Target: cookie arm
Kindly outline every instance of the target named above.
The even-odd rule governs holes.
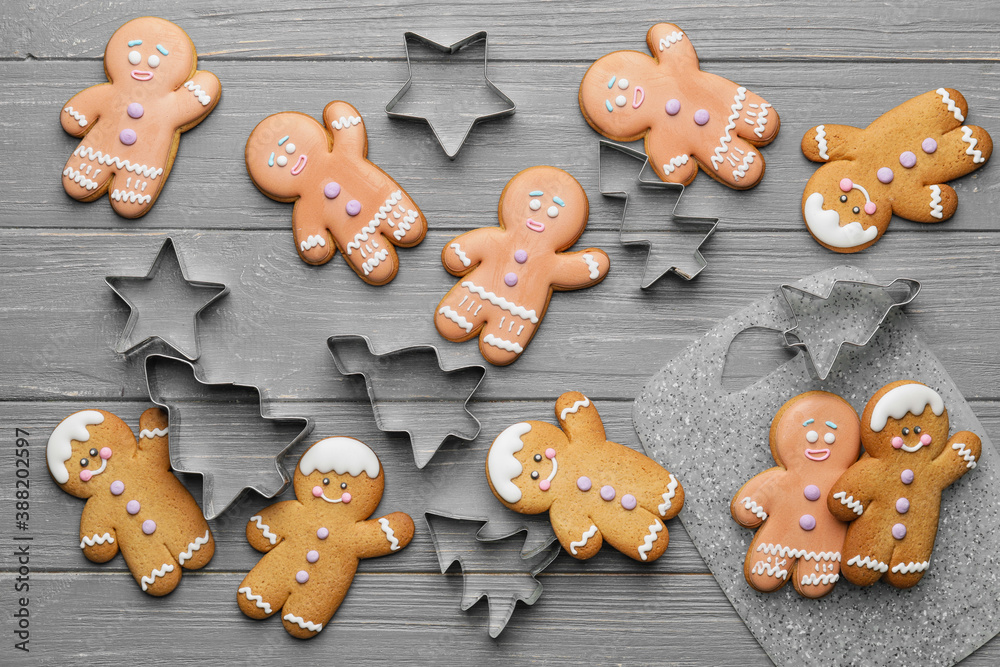
[[[951,437],[943,450],[934,460],[932,466],[943,473],[944,487],[948,486],[976,467],[982,452],[981,439],[974,433],[967,431],[961,431]]]
[[[221,84],[219,80],[212,72],[198,70],[194,76],[173,93],[179,101],[178,108],[178,124],[184,132],[200,123],[214,108],[218,102],[221,92]]]
[[[827,499],[827,504],[831,514],[840,521],[847,522],[853,521],[863,514],[865,507],[873,498],[872,488],[875,483],[882,478],[883,473],[882,466],[876,458],[864,457],[845,471],[832,486]]]
[[[700,66],[697,54],[689,38],[677,25],[669,23],[660,23],[651,27],[647,33],[647,44],[651,52],[661,65],[665,64],[673,70],[680,69],[688,69],[699,70]]]
[[[774,467],[755,476],[745,483],[734,496],[730,505],[731,516],[741,525],[748,528],[755,528],[764,522],[772,508],[772,499],[768,489],[778,482],[785,470],[779,467]]]
[[[575,290],[590,287],[602,281],[607,274],[610,267],[610,259],[604,251],[596,248],[590,248],[575,252],[557,253],[551,267],[549,280],[554,290],[559,291]]]
[[[150,408],[143,412],[139,421],[140,430],[138,440],[138,448],[147,464],[156,469],[170,469],[168,434],[168,418],[166,413],[159,408]]]
[[[324,108],[323,119],[328,132],[332,136],[335,151],[344,151],[350,155],[359,155],[366,158],[367,152],[367,132],[362,118],[355,106],[343,101],[332,101]]]
[[[589,515],[583,510],[569,502],[561,502],[557,500],[549,509],[549,516],[552,527],[563,549],[572,556],[580,560],[585,560],[591,558],[599,552],[603,543],[603,535]]]
[[[414,523],[409,515],[402,512],[395,512],[377,519],[364,521],[357,524],[358,538],[358,558],[368,558],[386,555],[397,552],[409,544],[413,537],[415,530]]]
[[[100,116],[101,110],[108,102],[111,94],[111,84],[104,83],[89,87],[73,96],[60,110],[60,122],[65,131],[75,137],[82,137],[90,131]]]
[[[96,504],[88,500],[82,512],[80,523],[80,546],[85,556],[90,560],[97,563],[107,562],[120,551],[116,532],[114,526],[108,522],[107,513],[94,508]]]
[[[442,263],[447,271],[453,275],[464,276],[476,267],[483,259],[491,244],[491,238],[500,231],[493,228],[479,228],[465,233],[448,241],[443,248],[441,257]]]
[[[283,527],[290,522],[294,523],[295,514],[300,505],[296,499],[277,503],[267,507],[250,517],[246,529],[246,539],[254,549],[266,553],[281,543],[284,538],[284,532]]]
[[[862,129],[844,125],[824,124],[813,127],[806,131],[801,142],[801,149],[803,153],[811,162],[826,162],[843,159],[848,156],[848,145],[860,136]]]

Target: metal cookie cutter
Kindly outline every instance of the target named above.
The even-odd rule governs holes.
[[[485,521],[452,517],[426,511],[425,519],[435,547],[442,574],[446,573],[454,562],[458,562],[462,570],[463,582],[462,611],[468,610],[483,597],[487,597],[489,612],[489,633],[494,639],[503,631],[514,611],[518,600],[528,605],[534,604],[542,595],[542,584],[535,579],[536,575],[547,567],[559,554],[561,546],[555,541],[539,554],[525,558],[514,539],[509,538],[488,542],[477,539],[477,534]]]
[[[685,189],[683,185],[661,181],[652,170],[645,154],[622,144],[601,140],[599,144],[599,189],[604,196],[625,199],[620,236],[621,245],[643,245],[649,249],[640,287],[647,289],[669,272],[673,272],[685,280],[691,280],[708,265],[699,249],[717,228],[718,218],[697,218],[676,216],[676,209]],[[677,193],[668,214],[666,193]]]
[[[376,354],[369,339],[360,335],[339,335],[328,338],[328,346],[338,369],[343,375],[363,375],[378,429],[388,432],[406,432],[410,438],[415,464],[422,469],[450,435],[470,442],[478,436],[481,425],[468,409],[467,404],[480,385],[486,373],[485,366],[475,365],[445,369],[435,347],[427,345],[410,347],[383,354]]]
[[[186,360],[153,353],[145,359],[147,388],[152,401],[167,410],[170,429],[170,462],[175,471],[201,475],[203,479],[202,509],[207,520],[221,515],[247,488],[271,499],[284,490],[291,479],[281,462],[288,450],[313,430],[312,420],[304,418],[276,418],[265,415],[259,388],[235,383],[208,383],[197,377],[194,365]]]
[[[387,104],[385,110],[388,117],[412,120],[423,120],[430,126],[435,138],[450,159],[454,160],[476,123],[513,114],[516,110],[516,104],[494,84],[487,75],[488,63],[488,33],[484,31],[477,32],[448,46],[433,41],[419,34],[410,31],[403,33],[408,69],[408,78],[405,84]],[[450,56],[471,45],[481,41],[484,45],[484,60],[483,75],[486,88],[502,100],[504,108],[486,113],[478,113],[483,105],[483,101],[474,99],[470,83],[463,88],[440,91],[433,101],[407,100],[418,108],[430,108],[426,113],[402,112],[394,110],[408,93],[413,82],[413,65],[411,60],[409,44],[411,40],[443,54]],[[453,127],[455,131],[446,130]],[[428,86],[423,84],[417,88]]]
[[[816,293],[787,284],[781,285],[781,292],[791,312],[794,326],[783,332],[786,345],[805,350],[811,369],[819,380],[826,380],[844,345],[863,347],[872,340],[893,309],[909,304],[919,292],[920,282],[911,279],[897,278],[887,285],[850,280],[835,280],[825,293]]]
[[[129,353],[155,338],[159,338],[186,358],[194,361],[200,356],[196,330],[198,317],[207,308],[230,292],[228,287],[220,283],[198,281],[188,279],[172,241],[169,236],[163,243],[146,276],[110,276],[105,278],[107,284],[130,308],[130,316],[115,348],[117,353]]]

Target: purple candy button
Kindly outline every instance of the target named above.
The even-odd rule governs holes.
[[[315,550],[310,550],[306,556],[306,560],[310,563],[314,563],[318,561],[319,557],[319,552]]]
[[[327,539],[329,535],[329,531],[326,527],[322,527],[317,530],[317,537],[322,540]]]
[[[681,105],[679,100],[674,98],[668,101],[665,106],[666,113],[671,116],[673,116],[679,113]]]
[[[914,480],[914,472],[910,469],[905,469],[901,474],[901,481],[905,484],[910,485]]]
[[[325,197],[329,199],[333,199],[337,197],[341,192],[341,186],[336,182],[328,182],[324,187],[324,193]]]
[[[807,499],[811,501],[815,501],[819,499],[821,494],[820,489],[815,485],[810,484],[804,488],[804,494]]]
[[[514,256],[516,263],[523,264],[527,261],[528,255],[526,251],[522,249],[520,249],[515,252]]]
[[[504,281],[507,286],[512,287],[516,285],[518,281],[517,275],[512,272],[505,274]]]
[[[815,517],[809,514],[805,514],[800,517],[799,522],[800,527],[804,530],[809,531],[813,530],[816,526],[816,522]]]
[[[631,494],[626,494],[622,496],[621,501],[622,506],[627,510],[633,510],[637,505],[637,501],[635,497]]]
[[[901,514],[907,513],[910,507],[910,502],[906,497],[902,497],[896,500],[895,507],[897,512]]]
[[[355,216],[359,214],[361,210],[361,203],[357,200],[352,199],[347,203],[346,208],[347,213],[352,216]]]
[[[700,109],[695,112],[694,117],[694,122],[700,126],[704,126],[709,120],[710,116],[708,111],[704,109]]]
[[[127,112],[128,116],[134,119],[137,119],[142,117],[144,113],[144,108],[140,103],[134,102],[127,105]]]
[[[153,534],[157,528],[156,523],[152,520],[148,519],[143,522],[142,527],[144,534],[149,535]]]
[[[140,510],[140,504],[137,500],[129,500],[126,506],[126,511],[131,515],[137,514]]]
[[[610,485],[606,485],[601,488],[600,493],[602,499],[606,501],[610,501],[615,498],[616,492],[614,488]]]
[[[899,158],[900,164],[904,167],[908,169],[914,167],[916,163],[916,155],[910,151],[906,151],[901,154]]]
[[[938,145],[936,141],[932,138],[928,137],[929,138],[925,138],[921,144],[922,149],[925,153],[930,154],[934,153],[937,149]]]
[[[883,167],[878,169],[876,175],[878,180],[883,184],[887,184],[892,182],[894,178],[894,173],[889,167]]]
[[[298,583],[302,584],[306,583],[309,579],[309,573],[304,570],[301,570],[296,573],[295,578]]]
[[[893,524],[892,530],[892,534],[895,539],[900,540],[906,536],[907,530],[905,525],[901,523]]]
[[[577,483],[578,489],[584,492],[589,491],[592,487],[592,483],[589,477],[585,476],[578,477]]]
[[[135,131],[131,129],[125,129],[121,131],[119,138],[121,142],[125,145],[131,145],[135,143],[137,139],[137,135]]]
[[[110,490],[113,495],[117,496],[122,494],[124,490],[124,483],[119,480],[115,480],[110,486]]]

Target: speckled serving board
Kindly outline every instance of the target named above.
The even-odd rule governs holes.
[[[940,362],[920,340],[902,312],[894,311],[866,347],[844,350],[825,381],[815,380],[801,353],[740,391],[730,392],[720,383],[729,346],[738,333],[755,326],[783,331],[793,324],[776,284],[775,293],[727,319],[679,355],[643,388],[633,407],[634,426],[648,454],[676,474],[685,486],[686,502],[680,518],[703,558],[744,622],[777,665],[953,665],[1000,632],[1000,507],[998,503],[1000,460],[983,427]],[[953,431],[970,430],[983,437],[983,451],[979,466],[943,492],[941,521],[929,571],[916,587],[901,591],[881,582],[863,590],[842,579],[830,595],[818,600],[802,599],[789,584],[770,595],[753,590],[744,580],[743,560],[755,532],[739,526],[730,516],[729,501],[744,482],[773,464],[767,440],[772,417],[786,400],[804,391],[822,389],[844,396],[860,414],[870,396],[885,383],[900,379],[916,379],[936,389],[944,398]],[[837,279],[887,283],[896,276],[874,276],[850,267],[839,267],[814,275],[795,286],[822,293]]]

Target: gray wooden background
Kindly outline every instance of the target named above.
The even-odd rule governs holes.
[[[798,152],[802,132],[819,121],[865,125],[886,109],[940,85],[958,88],[970,102],[969,120],[1000,136],[1000,11],[996,4],[963,2],[679,1],[655,9],[649,2],[332,3],[276,0],[164,2],[3,2],[0,17],[0,613],[0,661],[172,662],[304,660],[518,664],[530,662],[719,665],[770,664],[705,567],[679,521],[670,522],[671,546],[659,562],[642,566],[608,549],[584,564],[562,554],[540,577],[546,591],[533,608],[520,607],[499,639],[488,638],[485,602],[460,612],[462,580],[456,569],[442,576],[421,515],[428,510],[461,511],[464,497],[482,498],[484,453],[499,430],[524,418],[550,419],[556,395],[577,388],[596,400],[612,439],[638,447],[630,421],[631,401],[651,373],[726,315],[786,282],[847,261],[887,279],[902,275],[923,281],[923,291],[907,311],[921,335],[940,356],[994,439],[1000,438],[1000,304],[997,164],[954,183],[962,203],[953,221],[925,226],[896,219],[877,246],[847,259],[821,249],[806,233],[798,211],[803,187],[814,167]],[[147,401],[140,356],[122,357],[112,351],[128,313],[102,281],[105,275],[143,275],[166,236],[172,236],[191,275],[231,285],[232,293],[207,313],[200,329],[201,373],[210,380],[262,385],[273,413],[313,417],[317,428],[292,455],[320,437],[348,433],[372,444],[384,462],[388,483],[381,510],[406,510],[417,519],[419,534],[401,554],[364,563],[343,606],[320,637],[305,643],[288,638],[277,621],[253,622],[234,603],[236,585],[258,558],[242,536],[246,518],[268,501],[249,496],[212,525],[219,545],[214,560],[163,600],[141,594],[120,558],[103,566],[89,563],[76,545],[81,502],[59,491],[44,469],[44,445],[55,424],[72,411],[95,407],[113,411],[134,426]],[[453,363],[480,361],[475,344],[449,344],[434,333],[431,310],[453,281],[438,262],[443,242],[464,230],[496,223],[496,201],[505,182],[523,167],[546,163],[567,169],[582,182],[591,200],[591,220],[582,244],[605,248],[613,260],[609,278],[591,290],[556,295],[541,330],[517,364],[489,371],[472,407],[484,425],[476,442],[450,442],[422,472],[414,467],[406,438],[377,431],[361,381],[339,376],[324,342],[333,333],[364,333],[383,351],[415,343],[435,343]],[[617,244],[621,204],[598,193],[597,136],[585,123],[576,104],[578,83],[590,62],[613,49],[645,49],[644,32],[660,19],[680,24],[695,45],[705,67],[762,94],[782,115],[782,134],[763,154],[769,167],[762,184],[751,192],[734,193],[701,174],[682,199],[680,214],[721,217],[719,229],[703,250],[709,265],[692,284],[669,276],[647,292],[638,289],[645,253]],[[61,131],[56,118],[69,96],[104,79],[101,58],[108,37],[127,19],[146,14],[162,15],[185,27],[200,52],[200,67],[217,73],[223,84],[222,101],[205,123],[183,137],[171,177],[151,214],[135,222],[118,218],[104,200],[80,205],[63,193],[59,174],[76,141]],[[301,263],[291,243],[290,208],[259,195],[244,172],[243,145],[252,127],[267,114],[293,109],[317,116],[332,99],[347,99],[361,110],[369,130],[369,157],[400,181],[423,209],[431,229],[421,247],[400,252],[402,267],[394,283],[380,289],[363,285],[338,257],[322,268]],[[490,30],[491,79],[519,105],[516,115],[476,127],[456,162],[448,161],[425,126],[386,119],[383,107],[407,77],[401,33],[410,29],[449,43],[480,29]],[[14,651],[14,534],[31,535],[31,654]],[[14,531],[14,428],[28,430],[32,456],[30,530]],[[734,387],[754,376],[771,340],[748,346],[727,372]],[[1000,642],[993,640],[965,662],[984,666],[1000,662]]]

